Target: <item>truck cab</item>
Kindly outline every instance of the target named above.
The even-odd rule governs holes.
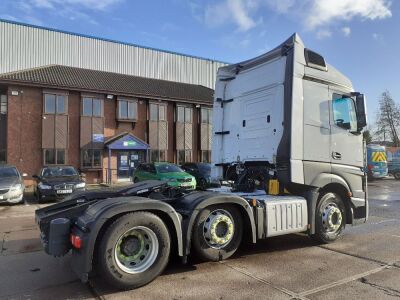
[[[250,182],[267,182],[271,179],[277,179],[287,190],[296,195],[305,195],[308,191],[323,192],[334,192],[344,199],[348,215],[355,213],[357,219],[366,219],[366,184],[364,168],[364,150],[362,130],[366,125],[366,115],[364,94],[355,91],[350,80],[336,69],[325,61],[324,57],[305,47],[299,35],[295,34],[278,47],[265,54],[250,60],[220,68],[217,76],[214,107],[212,161],[213,166],[212,175],[214,181],[225,180],[240,181],[238,186],[242,187]],[[260,187],[268,189],[268,185],[264,183]]]

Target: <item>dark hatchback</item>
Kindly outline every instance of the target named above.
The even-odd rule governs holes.
[[[33,177],[36,181],[35,194],[36,199],[40,202],[52,200],[61,200],[74,192],[79,191],[85,191],[86,185],[84,181],[81,177],[78,172],[74,167],[70,166],[50,166],[46,167],[43,167],[38,175],[34,175]]]
[[[190,174],[196,178],[197,186],[198,189],[205,189],[210,186],[211,180],[211,164],[205,163],[186,163],[181,166],[181,167],[184,171]]]

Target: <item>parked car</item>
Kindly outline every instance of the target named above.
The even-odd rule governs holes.
[[[187,173],[175,164],[163,162],[157,162],[155,163],[147,163],[139,165],[139,166],[134,173],[134,182],[138,182],[148,180],[157,180],[166,181],[169,186],[176,187],[180,187],[188,190],[192,190],[196,189],[196,181],[195,177]]]
[[[36,197],[39,202],[50,200],[62,200],[62,199],[76,191],[84,191],[86,187],[86,184],[79,174],[79,173],[74,167],[70,166],[47,166],[42,168],[39,174],[32,177],[36,179],[37,184],[34,192]]]
[[[15,166],[7,165],[0,165],[0,202],[5,202],[14,204],[19,203],[23,201],[23,196],[25,188],[23,177],[28,176],[24,173],[22,176],[18,170]]]
[[[197,186],[200,189],[205,189],[210,185],[211,181],[211,165],[207,163],[186,163],[181,166],[183,170],[192,175],[196,178]]]

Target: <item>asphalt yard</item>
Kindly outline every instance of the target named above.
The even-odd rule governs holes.
[[[330,245],[317,245],[305,235],[291,235],[273,238],[254,245],[244,245],[232,259],[217,263],[202,263],[191,257],[188,265],[181,265],[179,259],[173,259],[162,276],[146,286],[135,290],[121,292],[111,289],[100,279],[94,278],[87,284],[82,284],[76,277],[70,267],[70,256],[59,258],[50,257],[42,251],[39,239],[39,232],[34,222],[34,210],[41,206],[31,201],[15,206],[0,205],[0,299],[180,299],[389,299],[400,298],[400,181],[389,179],[369,183],[370,214],[369,223],[354,227],[347,227],[344,238]]]

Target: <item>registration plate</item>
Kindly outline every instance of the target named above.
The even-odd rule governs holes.
[[[72,190],[59,190],[58,189],[57,194],[71,194],[72,192]]]
[[[181,186],[183,187],[187,187],[191,186],[191,183],[182,183]]]

